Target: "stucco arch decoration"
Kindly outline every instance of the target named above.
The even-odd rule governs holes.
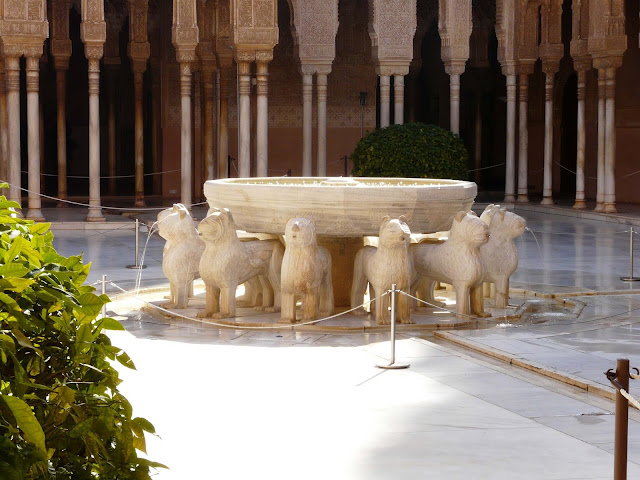
[[[339,27],[338,14],[338,0],[289,0],[292,13],[293,35],[297,48],[301,64],[312,64],[316,65],[331,64],[335,57],[335,38]]]

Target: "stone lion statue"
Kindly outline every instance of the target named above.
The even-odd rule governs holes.
[[[286,247],[282,264],[281,283],[281,323],[296,323],[296,298],[302,298],[303,316],[303,321],[314,320],[319,314],[332,315],[334,308],[334,300],[332,283],[331,256],[327,248],[317,246],[315,228],[312,222],[304,218],[293,218],[288,221],[285,232]]]
[[[411,233],[403,215],[398,219],[392,219],[387,216],[383,220],[379,233],[378,247],[366,246],[358,251],[355,258],[352,289],[351,294],[351,309],[363,303],[365,291],[368,283],[370,287],[370,297],[374,298],[384,293],[395,283],[398,290],[409,292],[414,274],[412,258],[409,253],[410,237]],[[396,305],[396,320],[402,323],[413,323],[410,316],[410,299],[403,295],[398,295]],[[378,324],[390,324],[390,318],[388,310],[390,296],[386,296],[375,302],[375,319]],[[360,315],[367,313],[363,309],[359,309],[354,312]]]
[[[199,223],[198,231],[206,246],[200,262],[200,273],[206,287],[206,306],[204,311],[198,313],[198,317],[228,318],[236,315],[236,287],[257,276],[262,286],[262,306],[270,311],[278,311],[280,307],[280,272],[284,250],[279,240],[261,240],[241,242],[237,235],[235,223],[230,212],[226,209],[210,209],[208,216]]]
[[[466,212],[462,211],[457,214],[453,223],[447,240],[439,244],[412,244],[410,248],[417,277],[414,282],[412,290],[415,291],[420,282],[425,278],[432,282],[439,281],[451,284],[456,294],[456,312],[460,318],[471,313],[481,317],[490,316],[484,312],[482,284],[484,276],[484,267],[480,251],[480,247],[489,241],[489,227],[471,211]]]
[[[525,219],[503,207],[494,204],[487,206],[479,218],[489,225],[490,240],[480,248],[485,271],[484,280],[495,284],[495,307],[500,308],[507,308],[509,301],[509,279],[518,267],[518,255],[514,240],[524,233],[526,225]]]
[[[199,236],[192,218],[187,208],[182,204],[174,204],[172,208],[166,209],[158,214],[158,234],[166,240],[163,252],[162,270],[170,283],[170,301],[161,305],[165,308],[186,308],[194,280],[199,277],[199,269],[200,259],[206,247]]]

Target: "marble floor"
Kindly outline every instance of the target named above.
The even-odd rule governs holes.
[[[171,466],[158,472],[159,479],[257,478],[354,479],[605,479],[613,476],[614,403],[604,397],[512,365],[503,358],[513,358],[609,389],[604,373],[621,355],[631,359],[631,366],[640,366],[639,324],[640,286],[618,280],[629,273],[629,227],[616,222],[522,209],[531,231],[517,240],[520,263],[511,285],[534,302],[533,292],[552,294],[581,307],[561,316],[543,308],[521,322],[500,321],[486,328],[429,332],[401,331],[396,347],[397,361],[410,363],[408,370],[379,370],[375,365],[387,363],[390,349],[387,332],[367,331],[344,333],[315,331],[220,329],[187,320],[160,318],[137,309],[136,303],[125,299],[110,304],[110,313],[121,319],[127,331],[111,333],[114,344],[126,349],[136,363],[137,371],[124,371],[121,389],[134,406],[134,414],[153,421],[159,436],[148,439],[149,457]],[[98,282],[103,275],[124,289],[167,287],[161,268],[163,241],[156,236],[141,237],[147,269],[132,271],[134,238],[131,228],[115,228],[80,232],[55,228],[55,245],[63,255],[85,252],[85,260],[93,262],[88,282]],[[630,411],[628,478],[640,479],[640,412]]]

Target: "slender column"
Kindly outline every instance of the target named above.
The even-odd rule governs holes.
[[[251,78],[250,73],[251,63],[247,61],[238,61],[239,89],[239,130],[238,128],[239,144],[238,161],[240,178],[247,178],[251,176],[250,170],[251,164],[250,160],[251,150],[251,128],[250,105],[250,91],[251,87],[250,82]]]
[[[520,74],[519,91],[519,151],[518,174],[518,190],[517,203],[529,203],[528,192],[528,81],[529,73]]]
[[[160,136],[159,129],[159,118],[161,114],[160,103],[160,91],[159,70],[155,68],[152,71],[152,114],[151,118],[152,126],[151,130],[152,140],[152,156],[153,172],[160,172],[162,169],[162,162],[159,145],[159,140]],[[154,194],[159,194],[162,190],[162,175],[157,174],[153,176],[153,190]]]
[[[312,74],[303,74],[303,82],[302,86],[303,90],[303,170],[302,175],[306,177],[312,176],[312,110],[313,88],[313,78]]]
[[[394,124],[404,124],[404,88],[405,88],[403,75],[394,75]]]
[[[20,136],[20,66],[18,57],[6,57],[5,62],[7,85],[7,103],[9,151],[8,176],[8,180],[10,185],[9,192],[9,199],[21,203],[21,179]]]
[[[257,113],[256,136],[257,146],[256,150],[257,162],[257,177],[268,177],[268,63],[272,58],[272,54],[270,51],[256,52],[256,59],[257,103],[256,107]]]
[[[229,93],[228,68],[222,66],[219,72],[219,116],[218,127],[219,131],[218,154],[218,178],[227,178],[228,174],[228,101]]]
[[[460,101],[460,75],[456,73],[452,73],[449,77],[450,77],[450,130],[454,133],[459,134],[459,123]]]
[[[5,71],[5,63],[3,58],[0,58],[0,153],[1,157],[0,162],[0,179],[5,180],[8,178],[8,159],[9,151],[8,138],[7,95],[6,89],[7,85]]]
[[[552,180],[553,158],[553,84],[555,72],[547,71],[545,74],[545,125],[544,148],[544,170],[543,193],[542,205],[550,205],[554,204],[552,197]]]
[[[317,101],[318,111],[317,139],[318,143],[317,150],[317,176],[322,177],[327,176],[326,165],[327,161],[326,154],[327,128],[327,75],[322,73],[317,73]]]
[[[507,107],[507,132],[506,157],[505,202],[510,203],[515,202],[515,140],[516,118],[516,74],[507,74],[506,79]]]
[[[390,77],[387,75],[380,75],[380,128],[384,128],[389,126],[390,122]]]
[[[112,66],[110,67],[111,73],[107,78],[109,89],[108,129],[108,174],[110,178],[108,180],[109,192],[113,194],[116,190],[116,150],[117,146],[116,119],[115,107],[116,99],[116,85],[115,68]]]
[[[585,162],[586,132],[585,115],[586,83],[586,70],[582,69],[578,71],[577,97],[578,101],[577,110],[577,142],[576,165],[576,197],[573,209],[586,209],[585,192],[585,172],[584,174]]]
[[[66,69],[60,68],[56,70],[57,113],[57,148],[58,198],[63,200],[67,199],[67,154],[66,131]],[[66,207],[69,205],[65,202],[59,202],[56,207]]]
[[[27,218],[36,221],[45,221],[41,209],[41,202],[40,193],[41,189],[40,180],[40,129],[39,106],[39,57],[28,56],[26,60],[27,115],[28,135],[28,188],[29,186]]]
[[[100,69],[99,58],[93,58],[89,55],[88,64],[89,104],[89,205],[90,205],[86,221],[99,222],[106,221],[101,212],[100,201],[100,127],[99,104],[99,93]]]
[[[478,93],[476,101],[475,130],[474,170],[474,179],[476,183],[480,183],[481,176],[482,156],[482,95]]]
[[[191,143],[192,139],[191,120],[191,86],[192,74],[189,62],[181,62],[180,67],[181,75],[180,79],[181,91],[181,202],[187,209],[191,209],[192,195],[191,187],[192,165],[192,147]]]
[[[205,180],[211,180],[215,178],[214,169],[215,165],[214,140],[213,110],[214,92],[214,72],[209,69],[203,69],[202,80],[204,88],[204,107],[203,142],[205,165]]]
[[[598,69],[598,139],[597,162],[597,186],[596,203],[595,212],[602,212],[604,209],[605,175],[605,130],[606,112],[605,108],[606,96],[606,88],[605,69]]]
[[[134,75],[135,103],[135,198],[134,207],[145,207],[144,194],[144,142],[143,138],[144,134],[143,109],[143,72],[135,68]]]
[[[604,202],[604,212],[609,213],[617,213],[615,205],[616,200],[615,191],[615,173],[616,151],[615,103],[615,68],[610,67],[606,69],[606,121],[605,134],[606,138],[605,161],[605,179]]]

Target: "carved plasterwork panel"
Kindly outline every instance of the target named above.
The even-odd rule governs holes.
[[[0,2],[0,35],[5,43],[12,43],[16,45],[16,48],[21,44],[32,46],[42,45],[42,43],[49,35],[49,26],[46,16],[47,12],[46,5],[46,0],[4,0]]]
[[[134,61],[134,69],[138,71],[144,71],[146,68],[146,62],[150,55],[150,45],[148,41],[147,27],[148,11],[148,5],[147,0],[129,0],[129,56]]]
[[[172,42],[176,49],[176,54],[180,63],[192,63],[195,59],[195,51],[199,38],[199,33],[197,24],[196,7],[196,0],[173,0],[173,11]]]
[[[417,11],[416,0],[369,0],[369,12],[370,18],[369,29],[373,50],[373,56],[379,63],[390,62],[408,66],[413,58],[413,40],[417,25]]]
[[[215,67],[215,0],[199,0],[197,12],[199,35],[199,43],[197,49],[197,53],[200,58],[203,68],[209,69]]]
[[[56,67],[60,68],[67,64],[72,52],[72,45],[69,36],[69,20],[70,0],[54,0],[51,7],[52,12],[51,17],[51,52],[56,63]]]
[[[297,43],[300,61],[304,63],[331,63],[335,56],[335,38],[339,27],[338,8],[338,0],[292,0],[295,39]]]
[[[589,26],[588,49],[589,53],[595,58],[614,57],[620,57],[626,51],[627,45],[627,40],[625,32],[625,23],[624,0],[611,0],[606,2],[598,1],[593,1],[589,2]]]
[[[439,7],[439,15],[438,26],[441,42],[442,59],[446,64],[448,60],[465,61],[469,58],[469,39],[472,29],[472,4],[471,0],[440,0]]]
[[[263,50],[271,49],[277,42],[278,36],[277,13],[277,4],[276,0],[230,0],[231,11],[231,23],[233,30],[233,42],[237,48]]]

